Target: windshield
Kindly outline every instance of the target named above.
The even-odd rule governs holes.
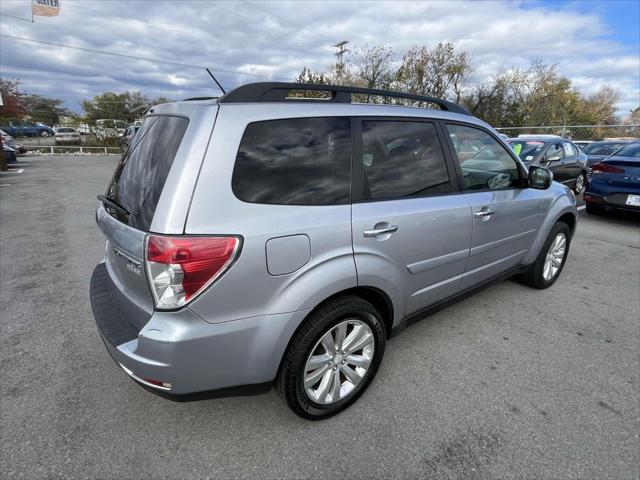
[[[150,116],[144,122],[136,140],[121,159],[108,190],[107,195],[129,212],[128,216],[121,213],[116,216],[119,220],[135,228],[145,231],[149,229],[158,202],[166,180],[187,127],[189,121],[185,118],[172,116]]]
[[[519,156],[521,160],[526,161],[532,161],[535,157],[544,147],[544,142],[540,141],[524,141],[512,140],[508,142],[511,146],[514,152]]]
[[[626,146],[615,152],[615,156],[628,157],[640,157],[640,142],[635,142]]]
[[[586,146],[582,149],[585,154],[592,155],[610,155],[621,147],[627,144],[625,143],[614,143],[596,142]]]

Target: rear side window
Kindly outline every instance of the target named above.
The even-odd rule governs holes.
[[[122,221],[135,228],[145,231],[149,229],[159,199],[176,154],[188,125],[188,120],[182,117],[168,116],[151,116],[145,120],[137,137],[137,141],[130,147],[119,163],[108,191],[108,195],[130,212],[128,217],[118,213],[117,217]]]
[[[362,160],[364,173],[363,180],[363,200],[376,200],[415,197],[452,192],[443,152],[433,123],[402,121],[362,121]]]
[[[345,204],[350,201],[351,130],[349,118],[299,118],[256,122],[248,125],[243,136],[236,160],[232,181],[232,187],[235,194],[241,200],[254,203],[289,205],[322,205]]]
[[[465,190],[496,190],[513,188],[521,185],[519,168],[516,161],[498,141],[489,134],[481,129],[453,124],[446,124],[463,174]]]

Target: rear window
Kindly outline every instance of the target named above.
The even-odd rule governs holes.
[[[244,201],[255,203],[291,205],[320,205],[347,204],[350,199],[351,128],[349,118],[298,118],[257,122],[248,125],[243,136],[236,160],[232,181],[233,191],[238,198]]]
[[[59,133],[75,133],[75,130],[72,128],[60,128],[56,131]]]
[[[177,151],[188,125],[188,120],[182,117],[168,116],[151,116],[145,120],[135,142],[121,159],[108,190],[107,195],[131,213],[127,217],[119,213],[113,214],[120,220],[135,228],[145,231],[149,229],[160,196]]]
[[[615,152],[615,156],[628,157],[640,157],[640,142],[636,142],[626,146]]]

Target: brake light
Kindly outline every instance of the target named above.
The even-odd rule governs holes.
[[[598,163],[592,166],[592,174],[613,173],[623,173],[624,169],[611,165],[607,163]]]
[[[234,236],[222,237],[175,237],[151,235],[147,236],[146,262],[147,274],[157,309],[172,309],[184,306],[196,297],[207,287],[226,272],[239,253],[240,238]]]

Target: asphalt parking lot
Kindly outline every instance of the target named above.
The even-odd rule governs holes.
[[[412,326],[390,341],[376,381],[354,406],[330,420],[312,423],[294,416],[274,392],[260,396],[175,404],[142,390],[114,365],[101,341],[93,321],[88,294],[88,280],[105,247],[94,222],[95,194],[103,192],[118,157],[22,157],[22,173],[3,174],[0,180],[0,295],[2,307],[0,327],[0,469],[4,478],[84,477],[97,478],[396,478],[405,477],[443,479],[543,478],[548,479],[638,478],[640,459],[640,227],[637,219],[581,216],[564,273],[552,288],[539,292],[512,281],[493,286]]]

